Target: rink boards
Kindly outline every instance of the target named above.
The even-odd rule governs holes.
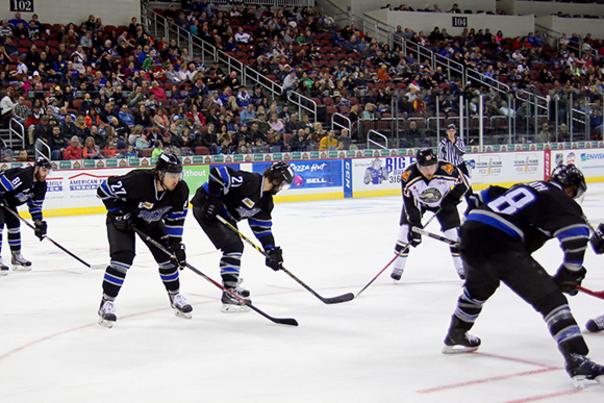
[[[400,195],[400,175],[415,159],[410,156],[381,156],[376,157],[305,160],[292,160],[290,163],[296,175],[291,187],[276,197],[276,202],[291,202]],[[490,184],[509,185],[514,183],[546,179],[553,167],[560,163],[574,163],[582,169],[588,182],[604,181],[604,148],[528,151],[466,154],[466,163],[470,171],[473,188],[480,189]],[[101,213],[106,210],[96,195],[96,190],[103,180],[114,175],[122,175],[135,168],[130,167],[116,168],[54,169],[48,179],[48,191],[44,207],[45,216],[62,216]],[[219,164],[185,165],[184,179],[188,183],[192,197],[196,189],[207,181],[210,168]],[[266,161],[223,164],[235,169],[262,173],[272,162]]]

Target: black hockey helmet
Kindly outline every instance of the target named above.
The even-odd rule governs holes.
[[[557,183],[564,188],[573,186],[577,188],[573,198],[576,199],[580,198],[585,192],[587,188],[584,176],[580,170],[573,164],[564,165],[562,164],[555,168],[550,177],[549,181]]]
[[[49,170],[52,169],[51,163],[50,160],[42,156],[41,156],[37,158],[34,164],[34,168],[35,167],[45,168]]]
[[[264,176],[268,178],[271,182],[278,185],[284,182],[288,184],[292,183],[294,177],[294,173],[292,169],[287,162],[283,161],[279,161],[274,163],[264,172]]]
[[[438,161],[437,157],[433,150],[429,148],[425,148],[427,149],[422,149],[417,152],[416,156],[417,164],[420,166],[428,166],[436,164]]]
[[[171,153],[163,152],[158,158],[155,169],[158,173],[161,172],[178,173],[182,173],[183,168],[180,159],[175,154]]]

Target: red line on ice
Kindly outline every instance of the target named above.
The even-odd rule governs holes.
[[[579,393],[582,390],[574,388],[575,389],[569,389],[551,393],[547,394],[533,396],[519,399],[506,402],[507,403],[521,403],[530,402],[549,399],[549,398],[553,398],[568,395]]]
[[[417,393],[425,394],[443,391],[458,388],[486,383],[494,381],[504,380],[512,378],[519,377],[528,376],[548,372],[560,370],[562,368],[556,367],[545,367],[541,368],[532,370],[513,373],[509,374],[490,377],[478,379],[445,385],[424,389],[418,390]]]

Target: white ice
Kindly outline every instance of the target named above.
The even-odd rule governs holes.
[[[394,285],[387,270],[359,299],[339,305],[324,305],[284,274],[267,269],[258,253],[247,246],[244,254],[242,275],[256,305],[274,316],[297,318],[300,327],[276,326],[254,312],[230,314],[220,313],[219,290],[191,271],[181,272],[181,290],[194,306],[193,320],[175,318],[150,253],[139,241],[138,255],[117,300],[118,323],[110,330],[96,324],[103,272],[88,270],[47,241],[39,243],[28,228],[23,228],[23,254],[35,263],[32,273],[13,272],[0,280],[0,402],[266,402],[468,402],[547,401],[592,402],[604,400],[604,385],[576,391],[562,368],[562,359],[540,316],[503,285],[487,303],[472,333],[482,338],[482,346],[477,354],[446,356],[439,352],[461,287],[445,245],[428,238],[412,252],[401,283]],[[391,259],[398,227],[401,198],[349,200],[276,205],[273,230],[284,251],[286,267],[326,297],[357,291]],[[94,216],[49,219],[49,235],[93,264],[109,262],[103,215]],[[218,280],[218,255],[190,214],[184,231],[190,264]],[[569,299],[581,327],[587,319],[604,313],[603,301],[583,294]],[[604,185],[592,185],[583,205],[593,223],[604,220]],[[589,274],[583,285],[596,290],[604,289],[603,259],[589,251],[586,262]],[[553,273],[562,257],[556,241],[551,241],[536,256]],[[593,359],[604,364],[604,334],[585,334]],[[3,254],[5,261],[10,257],[5,239]],[[246,224],[241,227],[248,234],[252,234]],[[438,231],[436,222],[428,229]]]

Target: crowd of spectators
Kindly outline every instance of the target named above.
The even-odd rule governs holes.
[[[532,112],[527,103],[517,102],[515,106],[510,105],[506,94],[475,83],[463,86],[460,76],[450,76],[439,67],[435,68],[412,52],[404,53],[396,40],[393,47],[375,40],[353,25],[338,29],[330,17],[321,15],[318,9],[287,7],[273,8],[248,5],[238,5],[219,10],[205,0],[191,0],[182,11],[166,11],[166,15],[195,35],[223,50],[283,85],[285,91],[295,90],[325,106],[329,116],[336,111],[347,115],[353,120],[397,116],[405,118],[434,116],[438,95],[440,111],[447,116],[458,115],[459,95],[469,99],[471,113],[477,113],[479,93],[485,94],[485,112],[489,115],[524,117]],[[524,37],[507,38],[502,31],[492,32],[488,29],[465,29],[461,35],[454,36],[436,27],[428,34],[398,27],[393,36],[416,43],[467,68],[483,72],[486,80],[493,78],[509,85],[512,93],[522,90],[559,100],[559,122],[567,122],[571,93],[575,101],[588,99],[589,111],[601,109],[601,86],[604,64],[601,55],[604,51],[603,43],[588,36],[583,39],[577,35],[563,36],[557,49],[551,46],[538,34],[532,33]],[[601,116],[594,116],[593,128],[601,125]],[[400,145],[414,146],[413,141],[406,141]],[[461,12],[454,4],[449,12]],[[575,104],[572,108],[585,109],[584,105]],[[396,9],[411,9],[403,4]]]
[[[142,25],[134,17],[128,27],[105,26],[100,19],[92,15],[83,24],[53,25],[43,24],[35,14],[30,21],[24,21],[18,12],[14,19],[0,22],[0,97],[1,127],[6,128],[13,117],[25,127],[25,149],[17,153],[3,145],[3,160],[20,159],[28,152],[31,159],[35,150],[48,154],[54,159],[86,159],[156,155],[169,146],[182,154],[239,153],[316,150],[329,133],[304,116],[298,117],[282,101],[270,99],[260,88],[249,89],[242,84],[236,72],[225,71],[217,64],[205,65],[174,41],[167,43],[157,40],[146,33]],[[330,142],[329,148],[350,147],[349,135],[345,132],[336,147]]]

